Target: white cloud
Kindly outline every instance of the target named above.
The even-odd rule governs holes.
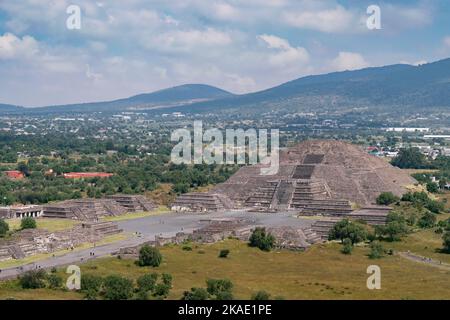
[[[264,34],[257,37],[262,40],[267,44],[268,48],[277,50],[277,52],[269,56],[269,60],[272,65],[279,66],[286,66],[294,64],[303,64],[309,62],[309,54],[307,50],[303,47],[299,47],[293,48],[287,40],[276,36]]]
[[[6,33],[2,36],[0,36],[0,59],[12,59],[28,57],[32,56],[38,52],[38,43],[33,37],[29,36],[25,36],[20,38],[11,33]]]
[[[339,52],[338,56],[331,62],[331,68],[336,71],[354,70],[369,67],[370,65],[364,58],[361,54],[352,52]]]
[[[339,5],[334,8],[315,10],[303,10],[284,12],[283,17],[288,24],[298,28],[314,30],[329,33],[347,32],[355,29],[359,24],[357,16],[353,13]]]

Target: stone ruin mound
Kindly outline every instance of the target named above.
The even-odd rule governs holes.
[[[49,204],[44,206],[43,211],[43,216],[49,218],[61,218],[88,221],[95,221],[102,217],[109,216],[118,216],[129,212],[150,211],[154,210],[157,207],[154,203],[143,196],[135,195],[115,195],[107,198],[97,199],[81,199],[71,200]]]
[[[295,210],[300,211],[305,215],[346,215],[353,211],[351,204],[362,206],[374,204],[378,195],[383,192],[391,192],[399,197],[406,192],[405,186],[414,184],[415,180],[401,170],[392,166],[383,159],[367,154],[362,148],[342,141],[326,140],[313,140],[303,142],[294,147],[280,151],[280,166],[277,175],[265,176],[260,174],[261,165],[243,167],[226,182],[215,187],[212,192],[226,195],[231,201],[233,206],[243,208],[261,208],[269,211],[286,210]]]
[[[187,193],[179,196],[171,205],[171,210],[179,212],[200,212],[221,211],[232,208],[231,202],[229,198],[223,195],[214,193]]]

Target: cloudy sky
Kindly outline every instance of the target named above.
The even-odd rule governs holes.
[[[0,0],[0,103],[35,106],[109,100],[187,83],[206,83],[237,93],[257,91],[306,75],[398,63],[418,64],[450,57],[450,0],[398,0],[394,1],[356,0],[107,0]],[[381,9],[381,30],[369,30],[366,25],[368,5],[377,4]],[[71,5],[78,5],[81,10],[81,30],[70,30],[66,27],[67,9]]]

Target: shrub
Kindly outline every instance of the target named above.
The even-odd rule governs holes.
[[[153,291],[155,287],[158,278],[158,274],[154,273],[150,274],[146,274],[142,276],[140,276],[137,280],[137,284],[138,290],[142,292],[146,292]]]
[[[104,295],[105,299],[110,300],[125,300],[131,298],[133,294],[133,284],[131,280],[122,277],[117,275],[111,275],[106,277],[104,281],[104,288],[105,292]]]
[[[172,287],[172,280],[173,278],[171,274],[163,273],[162,276],[162,283],[170,288]]]
[[[437,193],[439,191],[439,187],[437,183],[432,182],[428,182],[426,185],[426,188],[428,192],[433,193]]]
[[[252,247],[256,247],[264,251],[269,251],[273,248],[275,243],[275,239],[274,236],[269,233],[266,233],[266,232],[265,228],[263,228],[257,227],[253,232],[249,240],[249,245]]]
[[[353,247],[352,241],[348,238],[345,238],[343,241],[343,249],[342,247],[341,252],[344,254],[348,254],[348,255],[352,253]]]
[[[377,204],[382,205],[389,205],[398,201],[400,199],[391,192],[383,192],[378,196],[376,200]]]
[[[63,283],[63,279],[59,276],[55,274],[52,273],[47,276],[47,280],[49,285],[49,288],[53,289],[57,289],[61,288]]]
[[[252,295],[251,300],[260,301],[266,301],[270,299],[270,294],[265,291],[259,291]]]
[[[26,217],[21,220],[21,229],[35,229],[37,227],[35,218],[30,217]]]
[[[231,251],[227,249],[224,249],[220,250],[219,254],[219,258],[227,258],[230,252]]]
[[[34,270],[25,272],[22,276],[19,277],[19,282],[20,286],[24,289],[34,289],[45,288],[46,285],[45,282],[47,275],[45,271],[41,269],[42,270]]]
[[[183,294],[182,300],[207,300],[209,296],[208,292],[206,289],[202,288],[191,288],[191,290],[189,291],[185,291]]]
[[[449,253],[450,253],[450,231],[447,231],[443,236],[443,251]]]
[[[170,286],[167,286],[169,285],[162,283],[160,283],[156,285],[154,291],[154,296],[159,297],[163,297],[163,298],[167,297],[170,291]]]
[[[2,219],[0,219],[0,237],[4,237],[6,235],[9,230],[9,226],[7,222]]]
[[[232,300],[233,298],[232,294],[233,284],[230,280],[226,279],[208,279],[206,283],[207,283],[207,292],[217,300]]]
[[[103,283],[103,279],[102,277],[88,274],[83,274],[81,278],[81,291],[85,292],[89,299],[92,300],[97,296],[101,289]]]
[[[370,244],[370,248],[371,250],[369,254],[369,258],[372,259],[378,259],[382,257],[384,253],[384,249],[382,245],[379,241],[374,241]]]
[[[161,264],[162,260],[162,256],[158,249],[154,247],[152,247],[148,245],[145,245],[140,249],[139,254],[139,258],[138,262],[139,266],[148,266],[157,267]]]
[[[419,219],[418,224],[419,227],[424,229],[429,228],[433,228],[435,225],[437,220],[435,214],[430,212],[427,212]]]

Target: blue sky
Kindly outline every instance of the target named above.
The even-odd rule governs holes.
[[[257,91],[306,75],[399,63],[418,64],[450,57],[450,1],[442,0],[392,1],[336,0],[78,0],[0,0],[0,103],[34,106],[109,100],[187,83],[206,83],[237,93]],[[66,29],[67,7],[72,4],[81,7],[81,30]],[[366,26],[368,5],[378,5],[381,10],[381,30],[369,30]]]

